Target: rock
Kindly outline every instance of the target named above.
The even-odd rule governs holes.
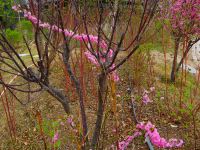
[[[179,126],[171,124],[170,126],[173,128],[177,128]]]
[[[196,69],[193,67],[192,66],[183,64],[183,69],[186,69],[189,73],[196,74],[197,74],[197,69]]]

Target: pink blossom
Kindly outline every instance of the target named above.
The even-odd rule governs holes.
[[[76,40],[80,41],[89,42],[96,43],[100,42],[99,45],[101,49],[102,47],[103,53],[107,54],[106,53],[108,52],[104,51],[107,47],[107,46],[106,42],[102,39],[98,40],[98,36],[82,34],[76,34],[72,31],[65,29],[64,28],[64,32],[65,36],[69,36]],[[62,29],[55,25],[52,25],[52,26],[48,23],[42,23],[40,19],[39,21],[35,16],[31,14],[31,12],[24,10],[24,17],[26,18],[34,24],[37,25],[39,22],[39,27],[50,29],[51,29],[55,32],[62,32]],[[99,63],[93,54],[91,54],[88,50],[87,52],[86,50],[85,55],[91,62],[92,63],[98,67],[101,65]],[[116,71],[113,71],[111,74],[112,77],[114,81],[119,81],[119,77]],[[105,63],[105,62],[107,58],[106,58],[99,54],[100,58],[100,63]],[[110,59],[111,59],[113,55],[113,50],[110,49],[108,53],[109,60]],[[19,7],[21,6],[13,6],[13,8],[15,11],[19,10]],[[114,63],[113,66],[110,68],[114,67]]]
[[[135,138],[141,135],[142,135],[142,133],[137,131],[131,136],[127,136],[126,139],[120,142],[119,143],[119,150],[125,150],[128,146],[133,140]]]
[[[176,34],[184,36],[185,35],[190,36],[191,38],[195,35],[196,36],[198,36],[200,32],[199,27],[200,21],[199,17],[200,9],[200,0],[179,0],[173,1],[175,0],[171,0],[165,1],[167,0],[161,0],[161,8],[162,6],[161,13],[161,18],[162,16],[164,20],[165,19],[169,20],[170,24],[172,28],[173,33],[176,35]]]
[[[94,55],[93,55],[88,51],[84,52],[84,53],[88,60],[92,61],[90,62],[97,66],[99,66],[99,64],[97,60]]]
[[[147,103],[152,102],[149,97],[147,93],[145,93],[142,98],[144,104],[149,104]]]
[[[150,91],[153,92],[155,91],[155,87],[150,87]]]
[[[160,136],[157,130],[153,124],[150,121],[146,123],[142,122],[138,124],[137,124],[136,128],[142,130],[146,132],[145,136],[149,136],[150,140],[151,140],[152,144],[160,148],[173,148],[173,147],[177,148],[183,146],[183,140],[179,139],[180,140],[176,139],[169,139],[168,141],[165,139],[161,137]]]
[[[20,5],[15,5],[11,7],[13,8],[12,9],[17,12],[21,12],[20,7]]]
[[[13,7],[12,5],[12,9],[16,11],[18,11],[18,6],[14,5]]]
[[[54,135],[53,140],[52,138],[52,143],[54,143],[59,139],[59,135],[57,131]]]
[[[117,82],[120,80],[120,79],[116,71],[113,71],[112,76],[114,81]]]
[[[91,54],[91,52],[88,51],[84,52],[84,53],[88,60],[92,61],[90,62],[99,67],[100,66],[97,60],[94,55]],[[119,77],[116,71],[116,70],[111,73],[112,78],[115,82],[119,81]],[[111,50],[108,52],[108,56],[112,57],[113,52]],[[103,58],[100,54],[101,60],[100,58],[102,64],[103,63],[105,62],[105,58]],[[110,68],[111,68],[111,69],[115,67],[114,63]]]
[[[116,82],[118,82],[120,79],[118,75],[116,70],[115,70],[110,74],[112,75],[112,79]],[[109,54],[111,58],[113,53],[111,51],[110,50],[108,54],[108,56]],[[115,67],[115,64],[114,64],[109,68],[112,69]]]
[[[39,27],[46,28],[50,28],[50,25],[48,23],[44,23],[39,25],[41,26]]]
[[[75,122],[74,124],[73,119],[74,118],[70,117],[67,119],[67,122],[73,127],[75,127]]]

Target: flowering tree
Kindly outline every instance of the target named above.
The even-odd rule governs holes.
[[[168,30],[170,27],[173,36],[175,45],[174,52],[174,56],[171,74],[171,81],[175,81],[175,77],[176,73],[179,69],[184,60],[193,44],[197,42],[199,40],[200,26],[200,15],[199,17],[200,9],[200,0],[172,0],[168,1],[162,1],[160,7],[161,5],[161,15],[165,20],[167,23],[165,24]],[[186,49],[180,62],[177,67],[177,59],[178,51],[180,44],[181,40],[182,41],[184,40],[188,41],[186,47]]]
[[[137,31],[134,36],[129,37],[127,33],[132,26],[131,25],[134,18],[134,0],[130,5],[124,8],[129,10],[128,12],[129,16],[124,17],[123,8],[118,0],[114,5],[111,2],[109,9],[109,16],[111,21],[109,25],[109,34],[106,34],[107,31],[104,26],[106,21],[105,9],[101,1],[97,2],[96,12],[90,11],[87,1],[84,1],[77,9],[77,5],[73,3],[73,11],[77,12],[74,18],[75,23],[73,27],[70,26],[63,7],[62,3],[53,4],[49,10],[50,17],[46,16],[42,11],[43,5],[40,1],[36,1],[30,0],[29,6],[28,4],[25,8],[19,5],[12,6],[15,11],[23,13],[24,17],[32,23],[35,31],[34,42],[38,58],[33,57],[32,50],[24,37],[24,42],[30,55],[32,63],[31,65],[27,64],[12,45],[6,38],[3,32],[1,32],[0,45],[4,53],[0,57],[3,67],[0,68],[2,72],[11,75],[15,75],[23,79],[25,83],[17,84],[12,84],[1,79],[0,83],[10,91],[17,99],[20,103],[24,104],[12,91],[25,92],[31,93],[38,92],[42,90],[46,91],[61,103],[66,113],[71,113],[70,106],[70,96],[60,90],[58,86],[51,82],[50,76],[52,64],[50,60],[50,49],[59,56],[62,63],[75,89],[78,97],[79,105],[80,106],[76,108],[80,110],[82,130],[81,138],[82,144],[82,149],[89,147],[94,150],[97,146],[101,131],[102,124],[105,111],[105,107],[107,103],[108,87],[108,82],[119,82],[120,78],[116,70],[121,66],[136,52],[140,45],[143,35],[146,31],[154,16],[158,1],[159,0],[154,0],[154,2],[148,0],[144,1],[144,9],[140,16],[140,21],[138,25]],[[88,126],[87,115],[85,109],[85,99],[83,87],[81,79],[72,68],[72,63],[71,59],[73,56],[71,45],[74,41],[78,41],[84,45],[84,49],[80,49],[82,54],[95,66],[98,68],[97,83],[98,93],[96,98],[98,102],[95,125],[92,137],[88,137]],[[119,142],[119,148],[122,149],[126,148],[128,143],[135,137],[141,134],[140,131],[145,131],[146,135],[154,135],[150,138],[155,145],[159,147],[179,147],[183,143],[182,141],[174,140],[167,141],[160,137],[155,127],[150,122],[146,124],[140,122],[137,127],[138,131],[134,136],[128,138],[128,142]],[[146,92],[144,93],[143,100],[146,104],[150,101]],[[23,86],[27,84],[35,85],[34,88],[24,89]],[[122,52],[126,52],[126,55],[117,60],[118,56]],[[70,118],[68,121],[71,126],[75,126],[73,122]],[[129,39],[128,45],[123,45],[125,39]],[[123,18],[123,28],[120,28],[120,22]],[[54,143],[58,138],[57,132],[54,137]],[[95,13],[95,18],[94,20],[90,13]],[[54,40],[58,41],[59,45],[53,44]],[[80,26],[83,26],[82,30],[80,30]]]

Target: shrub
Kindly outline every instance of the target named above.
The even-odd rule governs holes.
[[[20,45],[19,44],[21,41],[22,43],[22,33],[16,30],[6,29],[6,32],[5,33],[8,40],[9,41],[13,44],[14,44],[14,46]]]
[[[26,39],[31,40],[33,35],[32,29],[32,25],[31,22],[25,20],[21,20],[21,21],[17,23],[17,29],[16,27],[17,32],[18,32],[22,33],[25,37]]]

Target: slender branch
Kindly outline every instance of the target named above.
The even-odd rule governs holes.
[[[192,42],[192,41],[189,42],[185,51],[182,58],[181,59],[176,69],[176,72],[178,72],[180,68],[183,63],[183,62],[187,56],[192,46],[200,40],[200,38],[197,38],[196,40]]]
[[[69,50],[69,48],[67,39],[64,33],[64,28],[63,21],[60,10],[58,10],[59,15],[60,19],[60,22],[61,28],[63,32],[62,31],[64,42],[65,42],[63,56],[63,61],[65,65],[66,69],[68,72],[71,80],[74,84],[78,95],[79,95],[79,101],[81,114],[82,120],[83,135],[87,140],[87,135],[88,131],[86,115],[85,110],[84,101],[83,97],[82,88],[79,82],[76,78],[71,69],[71,67],[69,63],[70,48]]]

